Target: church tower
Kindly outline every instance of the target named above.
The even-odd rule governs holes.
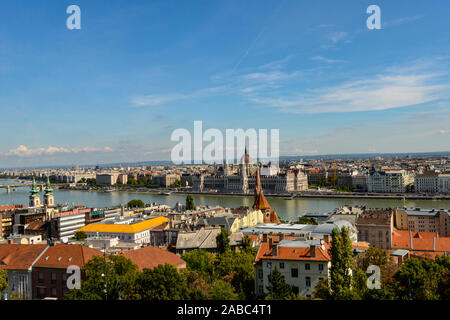
[[[46,207],[53,207],[54,205],[54,199],[53,190],[50,184],[50,181],[48,176],[47,178],[47,182],[44,195],[44,203]]]
[[[256,178],[254,193],[254,203],[252,207],[255,210],[261,210],[264,216],[264,223],[280,223],[279,218],[275,212],[271,207],[264,195],[263,190],[261,184],[260,172],[259,165],[257,165]]]
[[[37,188],[35,178],[33,177],[32,187],[30,192],[30,196],[29,198],[30,202],[29,203],[30,207],[39,207],[41,204],[39,193],[38,189]]]

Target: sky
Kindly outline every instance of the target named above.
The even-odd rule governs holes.
[[[169,138],[176,128],[185,128],[192,132],[195,119],[202,121],[204,129],[280,129],[280,154],[297,156],[323,154],[417,152],[450,151],[450,33],[449,20],[450,4],[447,0],[423,1],[361,1],[228,0],[162,1],[121,0],[69,1],[57,0],[33,1],[2,0],[0,4],[0,119],[2,133],[0,141],[0,167],[39,166],[168,160],[176,143]],[[81,30],[70,30],[66,27],[67,7],[74,4],[81,8]],[[370,15],[365,11],[373,3],[381,8],[381,30],[368,30],[366,22]]]

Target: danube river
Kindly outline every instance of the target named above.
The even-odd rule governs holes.
[[[444,209],[450,209],[450,200],[407,200],[367,199],[328,199],[298,198],[290,200],[286,200],[280,197],[268,197],[269,202],[282,219],[290,220],[300,216],[306,213],[318,213],[329,212],[338,207],[345,205],[365,205],[372,208],[403,207],[414,207]],[[99,192],[56,190],[54,192],[56,203],[69,204],[78,204],[90,207],[104,207],[125,204],[129,201],[135,199],[140,199],[146,203],[152,203],[165,204],[173,207],[177,202],[184,203],[186,195],[182,194],[173,194],[169,196],[148,193],[128,192]],[[206,195],[193,194],[195,204],[213,206],[217,205],[230,208],[242,206],[252,206],[254,197],[234,196]],[[0,189],[0,205],[13,204],[28,204],[29,188],[18,188],[8,194],[5,189]],[[17,180],[0,180],[0,185],[6,185],[21,184]],[[43,193],[41,195],[43,199]]]

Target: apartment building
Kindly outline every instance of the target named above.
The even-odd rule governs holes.
[[[356,227],[358,231],[358,241],[360,242],[364,241],[375,247],[383,249],[391,249],[393,229],[394,227],[393,222],[394,218],[393,209],[367,209],[356,218]]]
[[[441,174],[439,174],[438,181],[438,189],[439,193],[446,194],[450,194],[450,172],[445,172]]]
[[[114,185],[118,182],[119,174],[120,173],[105,173],[103,174],[97,174],[96,177],[96,184],[99,185]]]
[[[158,185],[162,187],[169,187],[176,182],[178,181],[176,180],[181,180],[180,176],[176,174],[165,174],[163,175],[154,175],[152,178],[152,184]]]
[[[34,264],[32,270],[32,286],[33,290],[32,295],[32,299],[43,299],[48,297],[60,299],[64,297],[69,291],[67,284],[67,280],[70,275],[66,272],[69,266],[78,266],[81,270],[91,258],[95,256],[102,256],[103,252],[81,245],[53,244],[42,253]]]
[[[437,232],[442,237],[450,237],[450,210],[446,210],[442,209],[438,210],[434,209],[408,208],[398,208],[394,210],[394,227],[400,230],[406,230],[414,232]]]
[[[85,226],[86,222],[86,214],[92,211],[88,208],[76,208],[71,211],[56,213],[52,221],[52,237],[59,239],[68,239],[73,238],[77,230]]]
[[[255,261],[255,289],[258,297],[268,293],[267,287],[270,286],[271,274],[275,268],[279,270],[283,276],[286,283],[292,286],[294,293],[306,298],[313,298],[313,292],[317,284],[321,279],[329,277],[329,272],[331,265],[331,258],[328,252],[329,246],[329,237],[327,236],[322,240],[285,239],[281,234],[281,238],[278,243],[271,237],[265,237],[259,248]]]
[[[439,174],[434,172],[426,172],[415,177],[414,185],[414,189],[416,193],[429,193],[433,194],[439,192]]]
[[[404,170],[389,170],[379,171],[373,168],[372,168],[366,176],[367,178],[367,188],[368,192],[385,193],[404,193],[410,189],[414,183],[414,176],[408,172]]]
[[[32,244],[27,245],[7,243],[9,244],[0,244],[0,269],[7,270],[7,280],[8,284],[7,291],[9,293],[16,292],[23,299],[32,299],[32,268],[37,259],[43,254],[47,248],[46,244]]]

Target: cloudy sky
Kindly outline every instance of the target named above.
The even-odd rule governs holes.
[[[2,131],[0,142],[0,167],[87,164],[170,159],[170,151],[176,143],[170,141],[171,132],[179,127],[193,131],[193,120],[202,120],[204,128],[280,129],[280,155],[297,155],[381,152],[450,151],[450,31],[448,19],[450,4],[447,0],[425,1],[339,1],[243,0],[156,1],[126,0],[66,1],[59,0],[29,1],[2,0],[0,4],[0,115]],[[366,8],[376,2],[381,8],[381,30],[368,30]],[[81,7],[81,30],[68,30],[66,7],[75,3]]]

